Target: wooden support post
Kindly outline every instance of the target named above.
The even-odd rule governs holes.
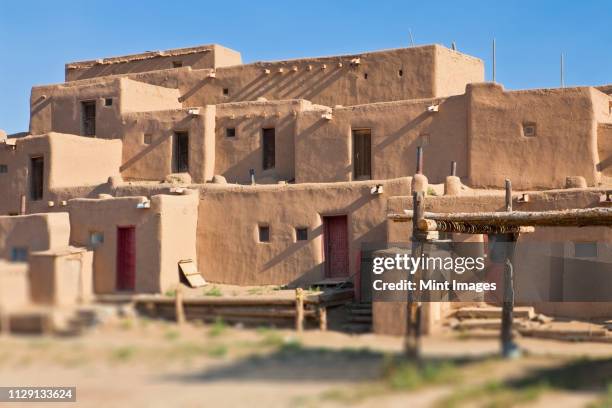
[[[184,324],[186,320],[185,315],[184,309],[183,298],[182,287],[180,283],[176,286],[175,307],[176,322],[180,325]]]
[[[505,203],[506,211],[508,212],[512,212],[512,187],[510,179],[506,179],[505,182]]]
[[[502,311],[502,319],[500,337],[501,342],[502,356],[506,358],[516,357],[518,353],[518,349],[513,340],[513,318],[514,298],[513,275],[513,267],[514,255],[518,234],[505,234],[497,236],[499,241],[506,245],[505,251],[504,268],[504,279]]]
[[[451,171],[450,175],[452,176],[456,176],[457,168],[457,163],[456,161],[452,161],[451,164]]]
[[[26,213],[26,197],[25,195],[21,195],[20,200],[20,215],[25,215]]]
[[[417,161],[416,174],[422,174],[423,172],[423,148],[422,146],[418,146],[417,149]]]
[[[320,306],[318,309],[319,324],[319,328],[322,332],[327,330],[327,310],[325,306]]]
[[[418,292],[408,291],[407,306],[406,329],[404,346],[406,357],[418,359],[420,356],[420,340],[421,312],[421,304],[418,298]],[[423,192],[413,192],[413,209],[414,213],[413,222],[412,247],[412,257],[419,258],[423,251],[423,244],[428,234],[419,230],[418,225],[419,221],[423,219],[424,211]],[[421,276],[421,271],[417,270],[411,278],[413,282],[418,282]]]
[[[302,288],[296,288],[296,299],[295,306],[296,310],[295,317],[295,323],[296,331],[302,332],[304,327],[304,296]]]

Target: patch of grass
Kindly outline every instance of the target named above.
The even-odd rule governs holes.
[[[321,288],[318,286],[311,286],[313,287],[309,287],[308,292],[321,292]]]
[[[410,361],[400,361],[390,360],[386,362],[384,369],[384,380],[391,389],[398,390],[413,390],[427,385],[438,384],[444,384],[456,381],[459,377],[456,368],[453,363],[445,362],[427,362],[420,364]]]
[[[176,297],[176,289],[171,289],[173,290],[168,290],[163,294],[167,297]]]
[[[206,353],[209,357],[213,357],[218,358],[223,357],[227,354],[228,350],[227,346],[225,345],[216,345],[208,349]]]
[[[218,297],[222,296],[222,292],[221,289],[215,286],[213,286],[213,287],[209,289],[204,291],[204,296],[209,296]]]
[[[124,362],[128,361],[132,359],[136,353],[136,348],[132,346],[125,346],[114,349],[111,354],[111,359],[115,361]]]
[[[266,289],[265,287],[254,287],[248,289],[247,292],[250,295],[261,295],[265,293]]]
[[[134,327],[134,323],[133,319],[127,318],[126,319],[122,319],[119,324],[120,329],[125,330],[130,330]]]
[[[608,385],[605,393],[597,401],[589,405],[588,408],[607,408],[612,407],[612,382],[608,384]]]
[[[164,338],[167,340],[172,341],[176,340],[180,337],[180,333],[178,330],[174,329],[168,329],[164,334]]]
[[[213,324],[208,334],[211,337],[217,337],[221,335],[226,331],[228,326],[227,325],[221,318],[217,318]]]
[[[433,187],[428,187],[427,191],[427,195],[433,196],[437,196],[438,195],[436,191]]]

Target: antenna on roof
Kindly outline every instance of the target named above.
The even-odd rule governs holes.
[[[560,58],[560,80],[561,88],[563,88],[565,87],[564,74],[564,53],[561,53]]]
[[[496,80],[496,42],[495,38],[493,38],[492,47],[492,80],[495,84]]]
[[[411,46],[414,47],[415,43],[414,45],[414,39],[413,34],[411,29],[409,29],[409,33],[411,42]]]

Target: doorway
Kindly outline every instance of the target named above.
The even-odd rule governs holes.
[[[324,225],[324,238],[323,243],[324,247],[325,267],[325,278],[340,278],[349,276],[349,256],[348,233],[348,224],[346,214],[339,216],[335,216],[323,217]]]
[[[353,143],[353,163],[354,167],[353,180],[367,180],[371,179],[371,129],[352,129]]]
[[[117,227],[117,241],[116,264],[117,271],[116,284],[116,289],[119,291],[134,291],[135,287],[135,254],[136,256],[135,230],[135,226],[129,226],[125,227]]]
[[[174,173],[184,173],[189,171],[189,137],[188,132],[175,132],[174,157]]]

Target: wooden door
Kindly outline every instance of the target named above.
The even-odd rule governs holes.
[[[30,176],[30,196],[31,200],[42,200],[43,196],[44,176],[44,157],[31,157]]]
[[[95,136],[96,132],[96,105],[95,101],[83,101],[82,104],[82,134],[85,136]]]
[[[135,288],[135,265],[136,245],[135,226],[130,226],[126,227],[117,227],[117,249],[116,266],[117,272],[116,287],[118,291],[133,291]]]
[[[347,215],[339,216],[324,217],[324,244],[325,266],[325,274],[327,278],[349,277],[349,253],[347,221]]]
[[[371,179],[371,129],[356,129],[352,131],[353,139],[353,163],[354,167],[353,180],[364,180]]]
[[[175,144],[174,153],[175,157],[174,161],[175,165],[175,172],[180,173],[189,172],[189,136],[187,132],[176,132],[175,137]]]

